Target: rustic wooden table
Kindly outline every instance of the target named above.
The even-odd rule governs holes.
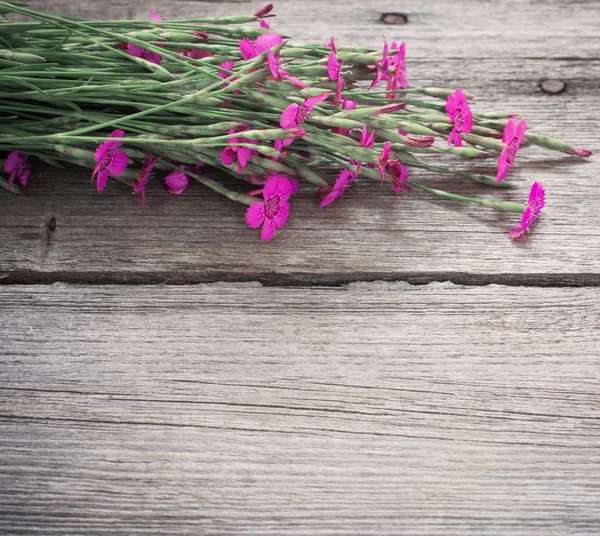
[[[410,195],[398,197],[359,183],[343,202],[319,212],[313,193],[298,195],[286,229],[268,245],[260,243],[256,232],[244,229],[243,212],[198,185],[177,199],[162,192],[157,180],[144,207],[116,181],[99,196],[83,172],[34,172],[26,196],[0,195],[0,534],[307,534],[504,534],[549,535],[600,534],[600,158],[583,161],[533,150],[518,157],[516,198],[523,198],[534,179],[545,183],[549,206],[530,239],[515,244],[506,237],[516,218]],[[276,28],[300,41],[324,42],[333,34],[340,43],[380,46],[382,36],[407,42],[411,83],[463,87],[476,94],[479,109],[509,109],[525,116],[531,128],[598,151],[600,116],[600,6],[597,1],[451,2],[335,0],[329,2],[278,0]],[[150,7],[170,18],[254,12],[258,2],[211,2],[175,0],[29,0],[32,6],[92,18],[146,18]],[[385,25],[379,17],[396,8],[409,15],[406,25]],[[561,79],[567,86],[560,95],[542,92],[538,83],[544,79]],[[488,191],[465,183],[461,190],[477,194]]]

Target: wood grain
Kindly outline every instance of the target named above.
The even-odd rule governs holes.
[[[592,535],[600,532],[600,362],[600,289],[520,289],[497,286],[462,288],[449,284],[418,286],[378,283],[335,288],[267,288],[259,285],[141,286],[14,286],[1,288],[0,357],[0,532],[4,534],[395,534]]]
[[[519,216],[499,214],[475,207],[431,200],[418,193],[397,196],[372,184],[357,184],[344,200],[322,211],[311,188],[295,198],[286,228],[270,245],[260,244],[258,232],[245,229],[243,207],[224,200],[196,185],[178,199],[164,194],[157,182],[152,186],[147,206],[143,210],[125,186],[113,182],[103,195],[96,194],[85,173],[35,171],[26,198],[0,193],[0,276],[7,282],[85,282],[188,283],[256,280],[270,284],[334,284],[363,280],[405,280],[416,283],[448,279],[467,284],[600,285],[600,222],[598,218],[600,164],[596,157],[587,162],[535,149],[521,153],[513,176],[517,189],[501,193],[460,180],[443,180],[428,174],[414,172],[423,182],[468,195],[502,197],[523,202],[534,179],[547,187],[548,206],[531,239],[516,245],[506,235]],[[515,3],[464,2],[449,9],[447,2],[403,2],[402,9],[409,14],[409,24],[395,27],[378,22],[380,13],[390,10],[389,2],[278,2],[275,27],[301,41],[322,41],[334,33],[341,43],[379,46],[383,31],[389,39],[406,40],[411,84],[462,86],[477,95],[476,110],[508,109],[523,114],[533,132],[561,136],[576,145],[597,150],[600,113],[596,102],[600,86],[599,36],[600,12],[592,2],[551,2],[545,5],[532,0]],[[31,4],[79,16],[145,18],[151,6],[169,18],[251,12],[257,3],[171,1],[79,2],[52,0]],[[566,91],[556,95],[542,93],[537,82],[551,78],[566,81]],[[494,161],[481,163],[481,171],[494,171]],[[47,226],[54,217],[55,231]]]

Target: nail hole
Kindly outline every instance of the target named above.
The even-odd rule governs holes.
[[[408,23],[408,15],[403,13],[392,12],[388,13],[383,13],[381,16],[380,21],[386,24],[395,25],[402,25]]]
[[[542,91],[546,93],[553,94],[558,94],[563,92],[566,88],[566,84],[564,81],[556,79],[550,79],[546,80],[543,80],[538,84]]]
[[[52,232],[53,231],[56,229],[56,217],[54,216],[52,216],[48,223],[48,230]]]

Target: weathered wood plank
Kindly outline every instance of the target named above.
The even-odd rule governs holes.
[[[80,287],[63,285],[1,288],[0,357],[0,532],[11,534],[456,534],[591,535],[600,532],[600,442],[599,407],[600,289],[524,289],[501,287],[458,288],[451,285],[360,284],[342,288],[266,288],[259,285],[218,285],[189,287]]]
[[[257,232],[244,229],[243,209],[196,186],[179,199],[162,194],[157,183],[151,189],[148,205],[142,210],[125,186],[114,183],[99,197],[83,173],[35,173],[26,199],[0,193],[0,275],[8,281],[201,282],[221,280],[258,280],[272,284],[344,282],[363,279],[402,279],[418,283],[448,279],[467,283],[552,284],[600,284],[600,192],[596,184],[600,169],[597,157],[586,163],[536,150],[520,154],[514,176],[519,188],[502,194],[506,199],[523,200],[534,179],[546,184],[549,205],[531,240],[517,246],[505,236],[519,216],[501,215],[473,207],[426,200],[418,193],[399,196],[371,184],[357,185],[342,201],[322,211],[311,189],[294,199],[287,227],[270,245],[259,244]],[[599,114],[596,98],[600,89],[600,60],[598,56],[600,12],[587,2],[541,4],[532,1],[507,4],[468,2],[449,9],[446,2],[406,2],[401,8],[409,13],[409,23],[400,27],[378,24],[378,12],[391,9],[387,2],[324,2],[278,2],[276,25],[301,41],[323,40],[333,32],[342,42],[377,46],[384,31],[390,39],[405,39],[408,43],[411,84],[464,86],[476,94],[478,110],[511,109],[525,116],[532,130],[560,136],[579,146],[597,149]],[[148,2],[76,2],[54,0],[32,4],[80,16],[147,17]],[[151,5],[168,17],[250,12],[256,3],[161,1]],[[458,181],[456,186],[421,173],[414,173],[430,183],[470,195],[495,195],[497,191]],[[536,84],[542,78],[558,78],[567,81],[567,91],[558,95],[542,94]],[[493,171],[494,162],[482,163],[482,170]]]

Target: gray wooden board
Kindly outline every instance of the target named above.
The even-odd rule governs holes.
[[[463,283],[598,285],[600,281],[600,224],[598,218],[600,165],[597,157],[587,161],[534,149],[520,153],[513,178],[519,188],[505,193],[460,179],[446,179],[415,172],[425,183],[468,195],[495,196],[523,202],[534,179],[546,184],[549,204],[533,235],[522,244],[511,243],[506,234],[520,217],[432,199],[417,193],[399,195],[370,183],[357,184],[345,199],[322,211],[311,188],[293,199],[291,215],[285,229],[268,245],[260,244],[259,232],[245,229],[244,208],[196,185],[178,199],[162,192],[157,179],[151,187],[147,206],[140,210],[137,197],[129,194],[127,187],[114,181],[103,195],[96,194],[85,172],[36,170],[25,198],[0,193],[0,275],[6,282],[59,281],[92,282],[167,282],[192,283],[225,280],[257,280],[272,284],[340,283],[357,280],[400,279],[418,283],[448,279]],[[378,22],[380,14],[401,7],[389,2],[278,2],[274,27],[300,41],[324,41],[333,33],[340,43],[380,46],[382,32],[390,39],[407,41],[410,84],[461,86],[476,94],[478,110],[512,109],[526,117],[532,131],[559,136],[578,146],[598,149],[600,70],[600,9],[596,2],[548,2],[489,3],[403,2],[401,9],[409,15],[408,25],[392,26]],[[33,1],[32,5],[85,17],[146,18],[151,7],[167,17],[188,17],[251,12],[261,5],[255,2],[137,1],[107,2]],[[536,83],[545,78],[565,79],[568,88],[560,95],[543,94]],[[478,163],[481,170],[494,171],[494,161]]]
[[[270,288],[255,284],[221,284],[191,286],[5,286],[0,289],[0,449],[0,534],[456,534],[591,535],[600,533],[600,355],[600,289],[517,288],[497,286],[465,287],[434,283],[423,287],[389,283],[363,283],[337,288]]]

